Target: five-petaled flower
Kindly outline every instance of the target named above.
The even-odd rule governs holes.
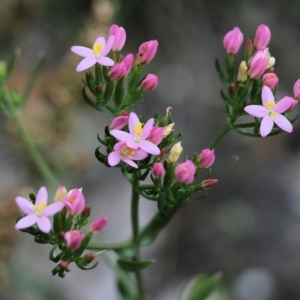
[[[93,66],[97,63],[98,63],[105,66],[112,66],[114,65],[114,61],[106,56],[108,54],[112,47],[114,43],[115,38],[113,34],[108,38],[107,43],[103,37],[98,37],[94,43],[93,48],[91,49],[86,47],[80,46],[73,46],[71,47],[71,51],[80,56],[85,58],[78,64],[78,65],[76,69],[77,73],[85,70]]]
[[[132,149],[137,149],[139,148],[150,154],[156,155],[160,155],[160,149],[153,143],[146,139],[149,137],[149,136],[153,127],[154,118],[149,119],[144,126],[140,121],[137,115],[132,111],[129,116],[128,125],[129,129],[129,133],[124,131],[118,130],[110,130],[110,134],[120,141],[125,142],[128,147]]]
[[[53,203],[47,206],[48,197],[48,193],[45,187],[41,187],[37,193],[36,200],[35,204],[28,200],[22,197],[16,197],[15,200],[18,206],[23,212],[28,215],[18,221],[15,226],[16,229],[24,229],[33,226],[35,223],[43,233],[49,233],[51,229],[51,223],[48,217],[55,214],[61,210],[64,206],[64,202],[61,201]]]
[[[262,93],[262,100],[263,106],[257,105],[250,105],[245,107],[244,110],[249,114],[256,117],[263,118],[261,122],[260,129],[260,133],[262,137],[267,136],[271,131],[274,125],[274,123],[283,130],[287,132],[292,132],[293,128],[289,120],[281,114],[287,111],[291,107],[293,100],[291,97],[285,97],[277,103],[274,102],[274,97],[272,92],[270,88],[266,86],[263,86]]]

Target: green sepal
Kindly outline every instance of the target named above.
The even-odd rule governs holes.
[[[92,93],[93,94],[97,93],[96,92],[95,88],[96,84],[95,80],[91,72],[89,70],[86,74],[86,81],[85,83]]]
[[[117,81],[117,82],[115,90],[114,97],[113,99],[116,107],[116,109],[117,111],[119,107],[123,107],[122,106],[124,95],[124,83],[125,77],[124,77]]]
[[[98,141],[103,145],[107,147],[107,143],[103,140],[101,139],[99,133],[97,136]]]
[[[156,261],[152,259],[153,260],[137,261],[133,261],[121,259],[119,259],[118,258],[117,263],[124,271],[131,272],[137,272],[148,267],[154,263]]]
[[[79,268],[83,270],[91,270],[95,268],[98,264],[99,262],[98,261],[93,264],[92,266],[88,267],[84,266],[80,264],[75,261],[75,262],[78,267]]]
[[[61,252],[60,254],[56,256],[55,257],[54,252],[58,247],[58,246],[56,243],[52,248],[49,254],[49,259],[54,262],[56,263],[60,260],[61,254],[60,256]]]
[[[229,84],[232,83],[233,79],[234,71],[234,58],[233,54],[227,54],[225,59],[225,63],[226,69],[228,76],[228,80],[227,80]]]
[[[221,98],[225,101],[229,101],[229,99],[224,93],[222,89],[220,91]]]
[[[36,198],[35,194],[31,193],[29,194],[29,198],[33,203],[34,204],[35,204]]]
[[[61,211],[57,213],[56,213],[53,218],[53,231],[57,234],[61,232],[63,227],[62,226],[62,221],[61,223],[62,218],[62,214]]]
[[[95,157],[102,163],[106,166],[108,167],[112,167],[108,164],[107,160],[107,156],[101,153],[99,149],[102,147],[100,145],[99,147],[95,149]]]
[[[103,97],[104,104],[107,104],[109,102],[113,95],[115,86],[115,82],[111,80],[109,80],[106,86],[105,91]]]
[[[87,233],[87,234],[82,241],[80,248],[78,248],[78,249],[74,251],[74,257],[80,257],[81,255],[84,251],[88,245],[92,237],[93,233],[91,232]]]

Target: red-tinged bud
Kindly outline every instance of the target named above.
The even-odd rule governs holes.
[[[82,215],[86,217],[87,218],[90,216],[91,212],[91,207],[88,205],[86,205],[83,210],[82,213]]]
[[[90,254],[86,254],[84,258],[88,264],[89,263],[91,262],[95,259],[96,255],[93,253],[88,253]]]
[[[99,95],[101,95],[103,91],[102,87],[100,85],[96,85],[96,93]]]
[[[65,233],[64,232],[60,232],[58,235],[58,239],[62,241],[65,240],[65,235],[64,237]]]
[[[78,230],[72,230],[67,232],[66,232],[64,236],[68,248],[74,250],[78,249],[81,245],[82,241],[85,235]]]
[[[69,266],[68,262],[66,262],[62,261],[59,265],[60,269],[64,271],[69,271],[68,266],[69,268]]]
[[[231,94],[235,93],[236,89],[235,84],[231,83],[228,89],[229,93]]]
[[[140,45],[139,50],[139,59],[141,63],[143,63],[148,64],[154,57],[157,51],[158,43],[158,41],[156,40],[151,40]]]
[[[128,116],[126,116],[120,115],[122,116],[115,117],[112,121],[109,128],[111,129],[109,130],[120,130],[124,128],[128,123]]]
[[[248,39],[245,46],[245,52],[249,55],[251,55],[253,51],[253,41],[252,39]]]
[[[164,156],[165,152],[166,152],[164,148],[161,148],[160,151],[161,151],[159,155],[157,156],[160,158],[162,158]]]
[[[107,225],[108,219],[105,217],[101,217],[103,218],[100,218],[91,223],[89,227],[90,227],[90,232],[94,233],[98,233],[100,231]]]
[[[152,74],[148,74],[144,80],[142,81],[141,85],[143,90],[146,91],[151,91],[155,89],[157,87],[158,83],[158,77],[156,75]]]
[[[274,89],[277,84],[279,81],[279,80],[275,73],[267,73],[263,75],[263,85],[267,86],[271,89]]]
[[[203,189],[208,189],[212,187],[218,183],[218,179],[207,179],[203,181],[202,182],[202,186],[205,188]]]
[[[152,174],[157,178],[160,178],[164,176],[165,175],[165,171],[164,167],[162,163],[158,162],[159,163],[154,163],[152,170]]]

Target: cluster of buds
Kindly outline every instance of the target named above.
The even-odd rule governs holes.
[[[140,105],[142,96],[145,91],[152,91],[158,86],[158,77],[154,74],[142,75],[143,70],[145,65],[150,63],[155,56],[157,51],[158,43],[155,39],[141,44],[136,55],[129,53],[124,56],[120,53],[126,41],[126,33],[123,27],[121,27],[115,24],[110,27],[108,40],[106,41],[104,37],[98,37],[94,43],[92,49],[81,46],[75,46],[71,47],[71,51],[84,58],[78,65],[76,69],[79,72],[86,70],[95,65],[95,74],[93,75],[90,71],[86,73],[85,80],[85,86],[83,90],[83,95],[86,102],[95,109],[105,112],[110,112],[117,116],[124,110],[130,110]],[[87,90],[96,98],[93,101],[88,94]],[[114,105],[110,104],[114,101]],[[108,57],[109,53],[111,57]]]
[[[245,44],[244,53],[244,59],[240,62],[235,82],[234,77],[235,67],[234,63],[235,59],[235,55],[240,49],[244,39],[243,34],[240,29],[236,27],[224,36],[223,43],[225,49],[227,53],[225,61],[226,73],[222,71],[218,60],[216,60],[216,67],[220,79],[228,91],[228,95],[222,90],[221,95],[226,104],[226,110],[229,117],[227,122],[231,128],[242,134],[256,136],[260,135],[264,137],[270,134],[277,134],[283,131],[292,132],[292,126],[289,113],[294,109],[298,102],[299,93],[297,90],[298,80],[294,86],[294,97],[286,96],[276,103],[275,103],[273,94],[279,81],[274,69],[275,58],[271,56],[268,47],[271,37],[271,31],[267,25],[262,24],[257,27],[254,39],[249,38]],[[235,123],[239,117],[245,115],[245,112],[261,120],[256,119],[255,123],[247,124]],[[253,133],[249,132],[249,128],[253,128]]]
[[[65,277],[65,272],[69,272],[68,265],[73,262],[80,268],[86,270],[93,268],[97,265],[97,261],[94,265],[89,266],[92,254],[83,254],[87,247],[93,235],[101,230],[107,223],[107,218],[103,217],[96,220],[89,225],[89,232],[85,235],[80,229],[87,225],[90,214],[90,207],[85,205],[85,197],[80,189],[74,189],[67,192],[66,187],[60,186],[57,191],[51,204],[47,206],[48,198],[48,193],[45,187],[41,187],[36,196],[30,193],[29,200],[20,196],[15,198],[18,207],[27,215],[20,218],[16,224],[15,228],[34,235],[36,243],[49,244],[53,245],[49,258],[56,263],[60,262],[52,271],[53,275],[57,274],[61,277]],[[48,218],[53,215],[53,224]],[[60,250],[60,254],[55,254],[55,250]]]

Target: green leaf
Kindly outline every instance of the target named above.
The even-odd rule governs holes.
[[[224,86],[229,87],[229,83],[226,78],[220,66],[218,58],[216,58],[215,61],[215,66],[220,79]]]
[[[155,262],[155,260],[136,261],[125,260],[123,259],[119,259],[117,262],[118,265],[124,270],[128,272],[136,272],[146,268]]]
[[[222,278],[222,276],[220,272],[219,272],[211,276],[208,276],[204,274],[199,274],[192,278],[187,284],[183,290],[182,294],[181,295],[180,300],[205,300],[214,292],[218,289]]]

